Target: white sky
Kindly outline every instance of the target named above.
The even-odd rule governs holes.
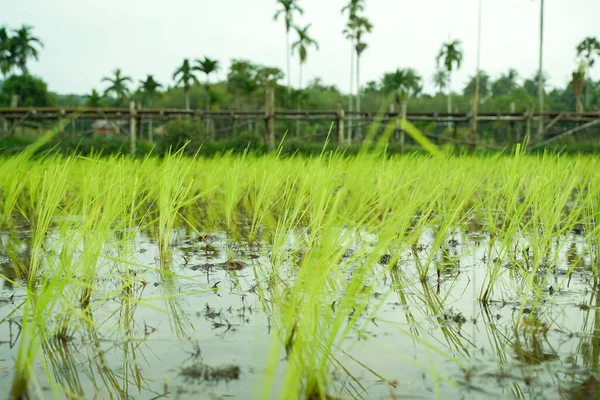
[[[275,0],[72,0],[0,0],[0,25],[16,27],[24,23],[34,26],[34,32],[45,44],[39,62],[31,63],[30,70],[48,81],[50,90],[62,93],[88,94],[92,88],[103,89],[101,78],[117,67],[137,81],[150,73],[163,84],[172,84],[172,73],[185,57],[194,59],[205,56],[218,59],[222,67],[217,77],[224,80],[231,58],[243,58],[285,70],[285,42],[283,20],[273,21],[276,4]],[[450,37],[463,41],[464,57],[462,68],[453,77],[452,89],[460,91],[476,67],[477,0],[366,0],[366,15],[374,25],[374,32],[364,37],[368,45],[361,60],[361,83],[379,79],[383,74],[399,67],[413,67],[425,78],[425,91],[432,91],[431,77],[435,68],[434,59],[442,43]],[[537,71],[540,0],[483,0],[483,21],[481,67],[495,78],[510,67],[516,68],[522,77],[529,77]],[[576,67],[575,46],[586,36],[600,37],[600,0],[545,0],[545,24],[544,69],[551,76],[550,85],[564,87]],[[349,45],[341,33],[347,18],[339,13],[347,0],[298,0],[306,13],[296,22],[300,25],[313,24],[308,32],[320,43],[320,52],[310,51],[304,70],[304,82],[317,76],[347,92],[349,85]],[[297,83],[297,60],[292,60],[292,82]],[[600,59],[591,74],[594,79],[600,79]]]

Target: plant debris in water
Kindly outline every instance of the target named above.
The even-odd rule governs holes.
[[[229,365],[216,367],[210,366],[202,362],[198,361],[188,366],[181,367],[179,374],[189,381],[200,382],[218,383],[218,382],[223,381],[227,382],[240,379],[240,367],[236,365]]]

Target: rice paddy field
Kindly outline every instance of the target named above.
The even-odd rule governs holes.
[[[163,158],[33,156],[27,152],[0,161],[0,389],[12,399],[39,398],[96,399],[122,398],[145,399],[249,398],[264,399],[513,399],[583,399],[600,397],[600,300],[599,273],[600,163],[596,157],[521,154],[517,148],[516,154],[481,157],[439,155],[390,157],[365,153],[352,157],[329,153],[313,158],[241,155],[188,158],[176,154]]]

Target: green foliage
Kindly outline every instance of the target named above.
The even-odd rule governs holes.
[[[32,27],[27,25],[22,25],[19,29],[13,30],[14,35],[10,36],[7,26],[0,26],[0,71],[6,77],[15,67],[20,69],[23,74],[28,74],[27,62],[32,58],[37,60],[39,56],[39,51],[38,47],[43,47],[41,40],[32,35]]]
[[[114,94],[116,98],[116,105],[123,105],[129,96],[130,94],[130,90],[128,84],[132,82],[131,77],[127,76],[123,76],[120,67],[114,70],[112,77],[103,77],[101,81],[106,82],[110,85],[104,90],[104,96],[109,96],[112,94]]]
[[[595,62],[595,57],[600,57],[600,43],[597,38],[593,37],[587,37],[577,46],[576,51],[578,56],[583,57],[586,61],[588,67],[592,67]]]
[[[491,84],[490,81],[491,79],[489,75],[482,70],[480,73],[480,80],[479,95],[480,99],[485,100],[490,94],[490,88]],[[476,76],[472,76],[463,90],[463,95],[467,97],[472,97],[475,95],[476,81]]]
[[[36,46],[43,47],[43,43],[36,37],[32,35],[32,27],[27,25],[23,25],[18,29],[13,31],[15,34],[12,38],[12,46],[14,54],[15,65],[21,70],[23,74],[28,74],[27,62],[32,58],[37,60],[39,56],[39,50]]]
[[[195,69],[190,65],[189,59],[184,59],[183,64],[175,71],[172,78],[176,81],[176,85],[181,85],[184,89],[187,93],[193,83],[199,83],[199,82],[195,74]]]
[[[253,63],[247,60],[242,60],[234,59],[231,64],[229,72],[227,76],[227,89],[233,94],[237,96],[252,96],[260,88],[265,88],[266,82],[272,80],[277,81],[283,78],[283,72],[277,68],[264,66]]]
[[[503,74],[496,80],[491,84],[491,94],[494,96],[498,96],[509,95],[517,86],[518,74],[516,70],[511,68],[506,74]]]
[[[402,96],[408,95],[413,96],[417,95],[422,90],[421,82],[422,78],[411,68],[405,69],[398,69],[394,72],[384,74],[381,83],[381,89],[384,94],[398,94]]]
[[[299,38],[292,45],[292,53],[297,49],[299,57],[300,64],[304,64],[306,62],[308,53],[308,47],[313,46],[318,50],[319,48],[318,43],[308,35],[308,30],[312,24],[309,24],[302,28],[295,26],[295,30]]]
[[[98,93],[96,89],[93,89],[90,95],[87,96],[86,106],[88,107],[92,107],[96,108],[105,106],[103,101],[104,97],[100,93]]]
[[[50,106],[54,105],[53,99],[47,88],[47,84],[41,79],[28,74],[23,75],[12,75],[4,81],[0,95],[0,104],[4,106],[10,106],[13,94],[18,95],[18,106]]]
[[[174,151],[178,150],[185,146],[187,151],[193,153],[200,147],[205,138],[204,130],[202,124],[196,120],[179,118],[166,123],[163,127],[163,133],[160,140],[162,148],[165,152],[171,149]]]
[[[461,47],[461,40],[455,40],[443,44],[436,58],[437,66],[443,65],[447,72],[451,73],[455,68],[459,69],[461,65],[463,57],[463,53]]]
[[[273,19],[277,21],[280,16],[283,16],[285,24],[286,32],[289,32],[293,24],[293,14],[297,13],[301,15],[303,14],[303,9],[298,5],[296,0],[277,0],[277,4],[281,6],[281,7],[274,15]]]
[[[160,95],[159,89],[163,86],[154,79],[153,75],[148,75],[145,81],[139,80],[139,87],[138,91],[142,94],[143,99],[150,99]]]

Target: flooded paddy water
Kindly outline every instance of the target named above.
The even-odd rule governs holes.
[[[492,398],[550,398],[583,399],[600,397],[600,288],[598,284],[598,212],[600,185],[597,161],[591,158],[528,157],[518,156],[499,158],[398,158],[326,156],[310,160],[223,156],[210,160],[173,157],[163,160],[19,158],[0,160],[0,172],[5,176],[0,197],[0,388],[14,398],[307,398],[311,399]]]

